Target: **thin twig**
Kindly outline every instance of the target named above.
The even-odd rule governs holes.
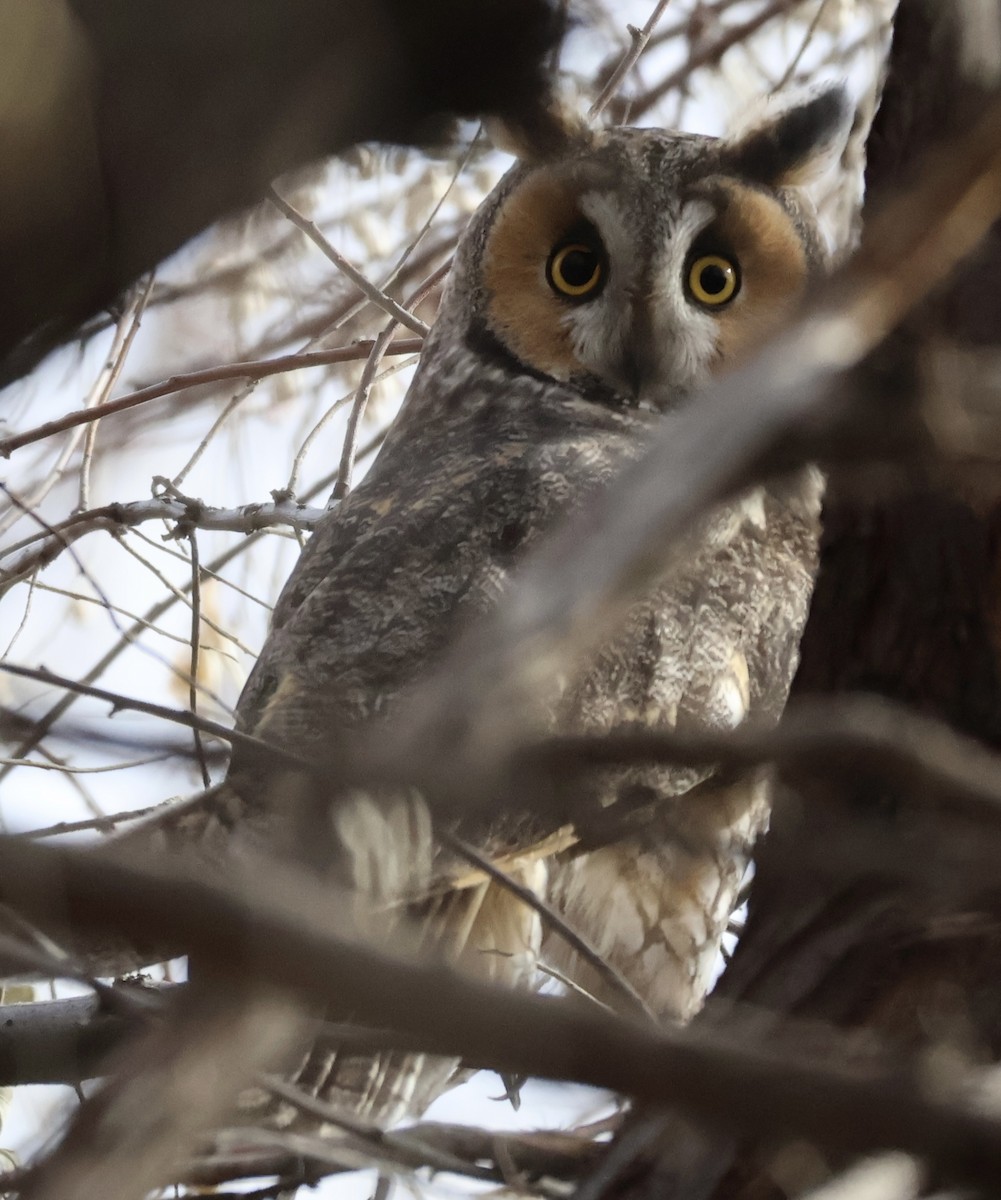
[[[372,386],[377,377],[377,371],[390,341],[396,323],[392,318],[376,339],[362,376],[348,419],[337,478],[330,503],[345,497],[351,485],[359,426],[367,406]],[[442,264],[423,281],[407,301],[407,310],[422,301],[447,274],[451,266],[451,258],[446,263]]]
[[[121,731],[103,718],[78,721],[67,720],[59,724],[57,735],[60,742],[92,749],[98,746],[110,748],[117,752],[133,752],[137,758],[144,754],[187,758],[191,756],[190,739],[158,735],[147,729],[131,732]],[[22,712],[0,706],[0,728],[6,740],[33,728],[35,722]],[[62,760],[57,754],[37,745],[32,752],[44,755],[44,765],[27,758],[4,759],[3,761],[30,768],[61,764]],[[206,754],[211,764],[221,762],[228,758],[228,749],[214,745],[206,748]],[[107,767],[72,770],[71,774],[87,774],[114,768],[112,764]]]
[[[240,407],[256,390],[259,380],[251,379],[245,382],[228,400],[221,411],[212,422],[208,430],[199,441],[187,459],[172,477],[171,482],[178,489],[200,460],[217,434]]]
[[[186,587],[176,587],[167,575],[131,544],[129,538],[116,538],[116,545],[134,558],[183,604],[190,609],[195,608],[190,594],[193,590],[190,579]],[[252,657],[254,652],[231,631],[226,629],[211,617],[202,612],[199,618],[215,633],[228,641],[243,653]],[[161,550],[161,546],[144,535],[137,528],[129,531],[152,549]],[[188,683],[190,677],[171,667],[177,677]],[[207,692],[216,704],[224,708],[225,704],[220,698]]]
[[[331,499],[332,503],[344,498],[350,489],[360,423],[366,409],[373,382],[386,349],[391,342],[396,322],[392,318],[375,340],[368,360],[366,364],[348,417],[338,472]]]
[[[607,1004],[559,969],[540,961],[536,967],[539,972],[559,983],[569,991],[592,1003],[605,1011],[614,1012],[614,1008]]]
[[[794,75],[815,34],[821,20],[831,0],[819,0],[818,6],[796,53],[790,62],[782,76],[771,90],[772,94],[778,93],[787,86]]]
[[[66,834],[92,831],[112,833],[118,825],[136,820],[140,820],[169,808],[172,804],[168,801],[135,810],[131,810],[73,822],[61,822],[47,827],[8,834],[12,837],[35,840],[61,836]],[[162,760],[162,755],[153,758],[98,768],[66,768],[67,770],[100,772],[126,768]],[[49,765],[29,763],[23,765],[42,766]]]
[[[36,587],[38,587],[38,570],[28,571],[29,586],[21,618],[6,647],[0,657],[0,661],[7,659],[13,650],[27,625],[30,615]]]
[[[716,64],[729,49],[743,42],[775,18],[804,2],[804,0],[773,0],[747,20],[730,28],[714,42],[708,44],[698,51],[688,56],[684,64],[643,95],[633,99],[632,118],[636,119],[646,113],[672,91],[679,87],[698,69]]]
[[[56,760],[45,762],[0,757],[0,763],[7,765],[15,765],[68,775],[84,775],[109,773],[166,761],[170,755],[159,753],[147,757],[100,766],[83,767],[70,765]],[[103,822],[109,819],[102,814],[87,821],[79,823],[81,828],[99,828]],[[69,827],[60,831],[69,832]]]
[[[197,534],[193,529],[189,534],[189,541],[191,560],[191,618],[189,680],[189,708],[193,716],[197,716],[197,701],[199,670],[199,657],[201,622],[201,586]],[[192,726],[192,732],[196,758],[204,787],[209,788],[211,781],[200,732],[197,726]]]
[[[131,313],[123,315],[122,322],[128,317],[128,328],[117,351],[112,357],[111,364],[100,392],[91,408],[95,410],[103,404],[118,380],[132,346],[141,326],[142,318],[149,299],[156,272],[150,272],[134,291],[131,306]],[[95,417],[87,426],[81,463],[78,506],[82,511],[90,507],[90,472],[95,448],[99,417]]]
[[[99,801],[93,796],[77,773],[69,772],[64,775],[64,779],[69,786],[77,795],[87,812],[91,814],[91,818],[98,820],[103,818],[104,812]],[[62,766],[62,760],[55,754],[45,747],[39,747],[36,752],[45,759],[54,767]]]
[[[654,1023],[658,1023],[656,1016],[630,982],[551,906],[531,889],[519,883],[478,850],[455,834],[441,829],[438,834],[440,840],[496,883],[538,914],[544,925],[553,931],[589,965],[616,996],[625,1003],[626,1012],[640,1013]]]
[[[0,537],[15,525],[23,515],[34,512],[61,479],[80,442],[83,433],[77,429],[65,442],[45,477],[28,496],[22,497],[15,507],[4,514],[0,514]],[[99,398],[103,393],[103,382],[113,366],[113,360],[108,360],[104,364],[86,396],[81,410],[75,415],[88,422]],[[114,346],[123,333],[123,326],[119,320],[112,349],[114,355]]]
[[[43,668],[33,668],[7,663],[0,663],[0,671],[103,701],[111,705],[112,711],[135,711],[191,729],[197,726],[199,731],[246,750],[260,758],[312,773],[318,769],[311,762],[276,745],[184,710],[180,710],[130,697],[67,678]]]
[[[234,581],[221,575],[203,563],[201,570],[203,577],[214,582],[256,605],[270,615],[274,607],[263,597],[255,594]],[[152,548],[164,555],[187,565],[188,561],[187,557],[179,551],[171,548],[162,538],[156,541],[145,536],[137,526],[130,526],[136,534]],[[206,647],[224,655],[234,661],[234,656],[210,645]],[[319,517],[323,510],[316,510]],[[194,524],[193,528],[202,528]],[[187,640],[180,637],[181,642]],[[136,615],[129,613],[130,617]]]
[[[97,605],[102,608],[106,607],[100,599],[86,594],[84,592],[61,588],[38,581],[34,586],[40,591],[62,596],[79,604]],[[147,625],[149,631],[165,639],[184,645],[188,645],[188,639],[184,636],[154,625]],[[114,604],[111,609],[119,616],[133,622],[142,620],[139,614]],[[237,662],[236,656],[222,647],[209,644],[203,648],[232,662]],[[170,554],[163,545],[156,547]],[[240,591],[235,585],[229,585]]]
[[[642,28],[626,25],[632,43],[610,76],[588,111],[589,118],[594,119],[600,115],[618,90],[626,75],[636,65],[649,43],[653,31],[671,0],[659,0],[650,16]]]
[[[372,341],[359,341],[351,346],[289,354],[280,357],[246,361],[179,374],[94,408],[72,412],[20,434],[0,440],[0,457],[8,458],[13,451],[93,420],[127,410],[155,399],[187,389],[235,379],[259,380],[268,376],[291,371],[366,359],[371,351]],[[411,355],[420,351],[422,339],[412,338],[401,340],[387,349],[387,353]]]
[[[291,498],[295,496],[299,483],[299,478],[304,460],[315,440],[335,414],[353,400],[357,401],[358,389],[352,389],[328,407],[303,440],[294,458],[291,470],[283,492]],[[391,377],[396,373],[411,366],[417,361],[417,356],[405,359],[378,373],[372,383],[380,382]]]
[[[380,308],[399,324],[409,329],[423,339],[429,331],[429,327],[375,285],[332,246],[313,221],[308,219],[284,199],[272,185],[268,192],[268,196],[272,203],[318,247],[330,261],[360,289],[370,301]]]
[[[41,536],[46,536],[50,539],[50,545],[57,545],[68,552],[81,575],[94,591],[116,630],[121,631],[114,609],[102,586],[98,582],[60,532],[46,521],[39,513],[28,507],[26,502],[14,493],[1,479],[0,490],[9,497],[13,505],[19,508],[44,531]],[[31,566],[25,574],[33,574],[36,568]],[[0,586],[0,595],[7,589]],[[0,577],[4,574],[0,568]]]

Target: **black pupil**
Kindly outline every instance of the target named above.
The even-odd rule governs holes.
[[[724,291],[727,285],[727,273],[720,265],[712,264],[704,267],[700,273],[700,282],[703,289],[708,295],[717,295]]]
[[[566,284],[572,287],[582,287],[591,281],[596,269],[596,258],[592,251],[584,249],[572,249],[565,254],[560,263],[560,272]]]

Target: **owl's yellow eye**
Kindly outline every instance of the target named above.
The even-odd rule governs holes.
[[[547,280],[554,291],[571,299],[580,300],[594,296],[603,284],[605,274],[601,256],[594,247],[582,242],[570,242],[556,248],[550,257],[547,266]]]
[[[717,307],[729,302],[737,293],[740,280],[736,262],[722,256],[709,254],[697,257],[690,265],[688,275],[688,289],[692,297],[700,304]]]

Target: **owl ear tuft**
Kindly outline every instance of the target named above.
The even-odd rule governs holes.
[[[521,161],[532,164],[551,162],[575,153],[586,152],[593,144],[596,137],[595,131],[581,115],[580,107],[571,96],[553,90],[531,116],[520,115],[518,119],[495,117],[485,119],[484,124],[487,133],[495,147],[513,155]]]
[[[776,115],[772,115],[731,139],[724,147],[724,161],[734,173],[773,187],[792,187],[807,183],[819,174],[841,154],[852,128],[854,109],[843,86],[834,85],[793,102]]]

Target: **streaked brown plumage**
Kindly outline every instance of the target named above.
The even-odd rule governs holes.
[[[238,706],[238,727],[306,755],[327,752],[331,729],[382,718],[466,624],[503,599],[523,554],[550,528],[640,453],[649,428],[669,422],[711,374],[745,354],[789,311],[824,265],[823,246],[809,202],[795,185],[847,130],[845,98],[836,90],[821,94],[731,143],[655,130],[615,130],[569,136],[563,155],[517,165],[484,203],[463,237],[440,311],[403,409],[371,473],[314,532],[275,609],[271,632]],[[774,722],[786,700],[815,568],[821,480],[809,469],[753,489],[714,512],[692,539],[691,552],[659,589],[637,601],[624,628],[598,652],[553,680],[540,731],[603,731],[628,720],[671,728],[730,729],[747,718]],[[710,769],[660,768],[599,773],[582,788],[581,802],[607,804],[626,792],[661,802],[640,841],[576,854],[572,834],[537,846],[521,824],[460,822],[458,833],[493,853],[504,846],[506,870],[560,908],[664,1017],[688,1018],[702,1001],[755,836],[768,818],[767,783],[762,777],[716,780]],[[601,987],[522,902],[464,869],[461,889],[440,890],[451,865],[438,851],[420,796],[341,796],[332,812],[339,876],[372,909],[407,900],[427,941],[480,973],[529,984],[540,953],[594,991]],[[375,1060],[315,1052],[299,1077],[313,1089],[371,1114],[394,1117],[422,1106],[442,1085],[452,1066],[392,1055]],[[229,779],[239,805],[264,806],[273,822],[276,789],[236,754]],[[424,894],[432,871],[439,885],[433,899]]]

